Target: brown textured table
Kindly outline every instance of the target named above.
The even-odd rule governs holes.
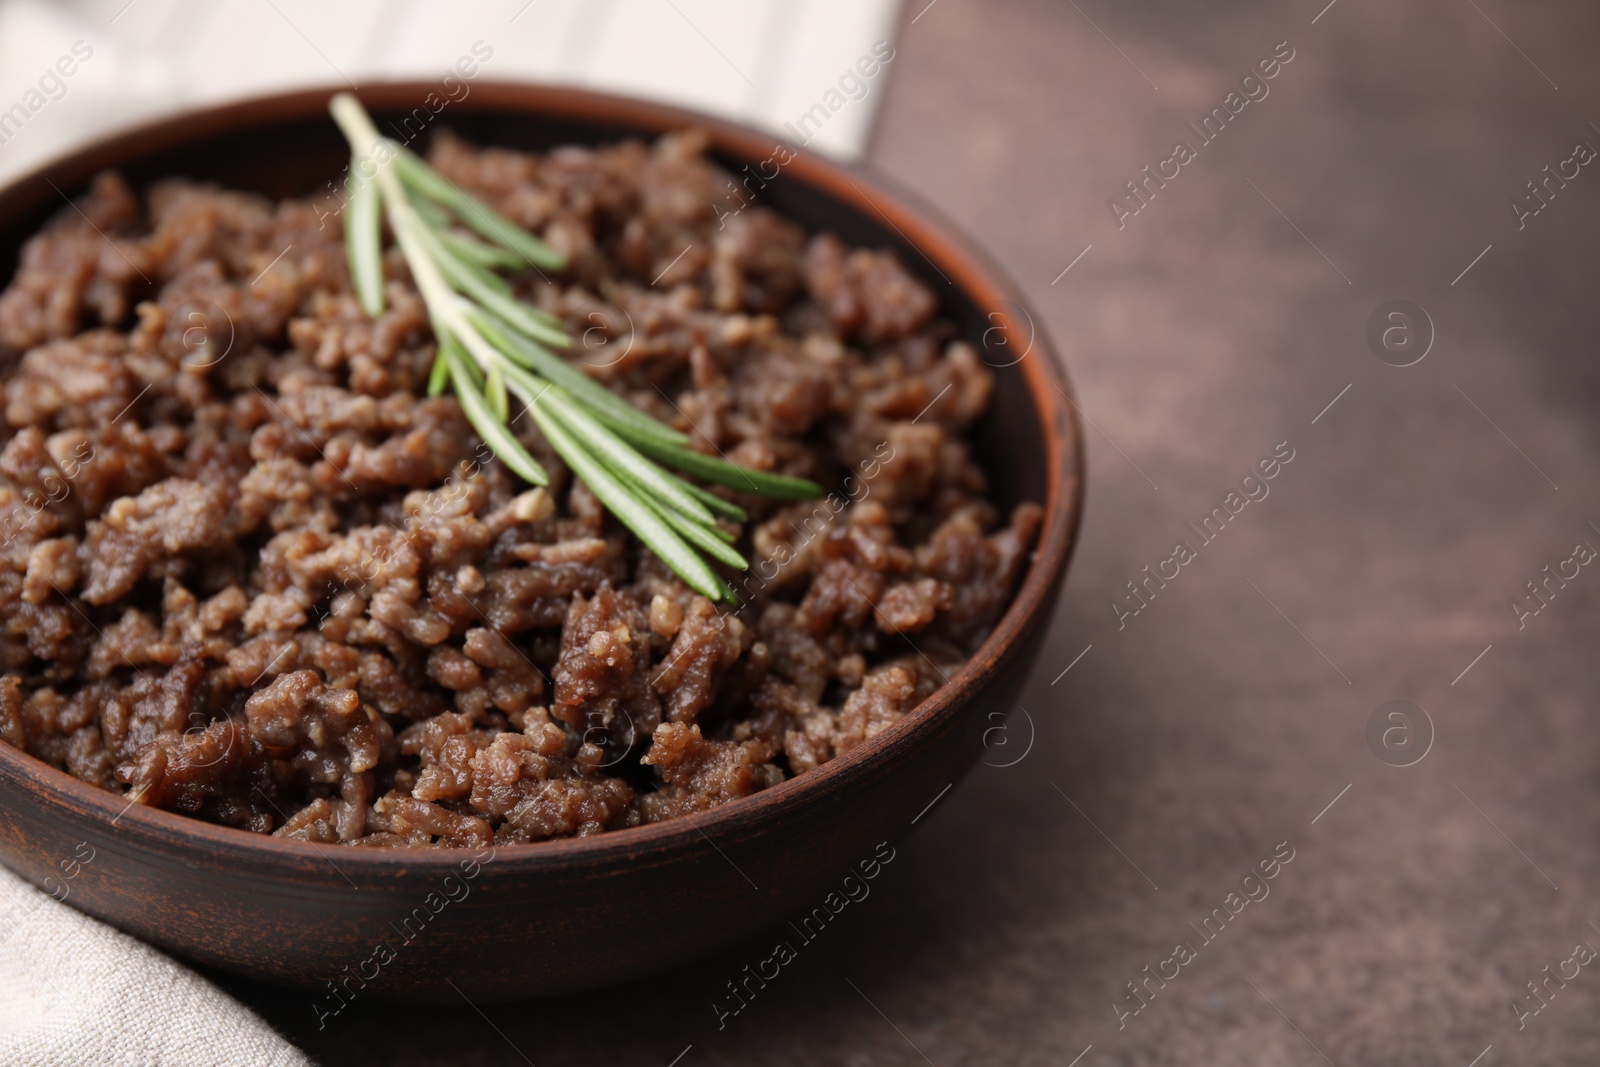
[[[1010,0],[910,0],[871,163],[941,207],[1010,267],[1045,315],[1093,421],[1085,533],[1044,660],[991,763],[941,800],[882,876],[722,1031],[711,1008],[727,980],[768,954],[772,937],[645,984],[543,1002],[474,1009],[355,1007],[320,1034],[302,996],[246,987],[243,996],[327,1064],[937,1064],[1590,1065],[1600,1053],[1600,960],[1584,966],[1578,942],[1600,948],[1600,775],[1594,658],[1600,573],[1574,546],[1600,544],[1596,263],[1600,169],[1573,156],[1578,141],[1600,147],[1599,10],[1573,0],[1294,1],[1276,4]],[[1402,319],[1383,363],[1365,339],[1369,316],[1397,298],[1422,306],[1436,334],[1424,359],[1408,367]],[[1171,176],[1120,229],[1108,202],[1146,167]],[[1113,603],[1146,566],[1176,575],[1121,627]],[[1390,699],[1412,700],[1432,722],[1432,746],[1416,759],[1429,728],[1415,711],[1368,744],[1368,720]],[[1536,616],[1510,607],[1529,581],[1572,570]],[[1508,202],[1550,166],[1549,202],[1519,221]],[[1281,41],[1294,53],[1269,82],[1238,84]],[[1239,481],[1283,441],[1294,456],[1266,483]],[[1239,511],[1209,543],[1185,524],[1231,503]],[[1284,841],[1294,857],[1268,882],[1243,878]],[[1185,124],[1237,108],[1209,143]],[[1164,165],[1181,139],[1194,158]],[[1429,331],[1412,311],[1413,346]]]

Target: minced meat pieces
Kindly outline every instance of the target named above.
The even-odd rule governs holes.
[[[640,798],[640,809],[643,820],[652,822],[705,810],[782,782],[785,773],[771,762],[775,753],[763,740],[719,741],[704,739],[699,725],[676,722],[661,723],[642,762],[656,768],[663,787]]]
[[[706,156],[707,135],[690,129],[657,140],[529,153],[475,148],[441,131],[431,147],[435,167],[568,256],[564,273],[510,276],[515,294],[563,321],[583,371],[711,453],[761,469],[818,480],[828,497],[789,503],[719,486],[713,490],[751,513],[736,548],[751,561],[734,608],[698,596],[613,519],[525,419],[515,429],[552,481],[530,488],[494,459],[451,395],[425,395],[436,348],[425,306],[396,250],[385,254],[385,312],[368,319],[350,287],[337,201],[326,195],[280,201],[173,178],[140,190],[107,173],[28,241],[0,305],[0,741],[135,802],[321,846],[480,847],[586,835],[707,811],[827,763],[906,718],[972,654],[1009,602],[1037,536],[1041,511],[1025,502],[1002,521],[966,437],[993,397],[992,374],[914,273],[891,254],[807,231],[760,203]]]
[[[0,676],[0,739],[17,748],[26,748],[28,736],[23,714],[24,698],[21,687],[21,679],[15,675]]]
[[[247,772],[252,762],[251,740],[247,732],[233,722],[224,720],[195,731],[175,735],[165,733],[139,748],[133,759],[118,768],[118,778],[129,786],[131,793],[150,805],[197,814],[208,799],[222,795],[228,785]]]
[[[497,820],[496,841],[507,843],[534,841],[554,836],[587,835],[638,820],[631,812],[633,791],[623,779],[589,774],[582,765],[562,755],[569,746],[566,733],[559,725],[547,722],[536,724],[528,733],[501,732],[474,756],[471,767],[473,779],[470,801],[472,809]]]
[[[905,270],[891,253],[860,249],[850,250],[836,237],[826,234],[814,238],[804,253],[802,268],[808,292],[843,337],[858,337],[869,344],[908,337],[929,320],[937,308],[932,293]]]
[[[660,702],[650,685],[649,665],[651,646],[647,615],[628,593],[603,586],[591,599],[575,594],[562,629],[560,657],[554,671],[555,687],[551,715],[587,736],[598,733],[610,740],[653,730],[661,715]]]

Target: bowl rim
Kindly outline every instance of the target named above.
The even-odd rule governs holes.
[[[576,88],[487,79],[473,81],[470,96],[451,106],[459,112],[500,112],[622,127],[618,137],[647,137],[690,126],[708,131],[712,153],[755,164],[783,144],[795,155],[781,170],[809,188],[859,213],[878,216],[942,276],[1012,336],[1020,336],[1017,310],[1025,317],[1030,348],[1016,361],[1046,444],[1046,496],[1039,536],[1016,594],[983,643],[956,674],[896,723],[845,754],[766,789],[706,811],[579,838],[560,838],[516,846],[494,846],[495,866],[527,870],[604,866],[663,855],[686,845],[761,833],[800,818],[835,792],[854,792],[920,748],[923,734],[936,730],[1003,669],[1036,627],[1046,626],[1080,530],[1084,499],[1085,451],[1078,405],[1055,348],[1014,282],[977,245],[922,199],[894,182],[742,124],[667,104]],[[92,174],[228,131],[314,117],[344,85],[332,84],[187,109],[110,134],[50,160],[0,187],[0,219],[50,202],[49,190],[80,188]],[[21,750],[0,742],[0,773],[18,779],[78,816],[100,816],[120,830],[130,848],[203,849],[211,858],[299,868],[327,851],[316,844],[243,830],[136,803],[87,783]],[[381,877],[412,868],[435,877],[457,867],[472,849],[396,848],[338,848],[339,873],[366,873]],[[358,95],[374,111],[413,106],[437,86],[424,80],[396,80],[364,84]]]

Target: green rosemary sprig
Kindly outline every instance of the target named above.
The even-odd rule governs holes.
[[[511,397],[515,397],[551,446],[603,504],[690,587],[714,600],[734,600],[732,589],[713,570],[706,557],[741,570],[749,564],[731,545],[737,539],[717,521],[745,522],[744,510],[671,472],[669,467],[709,482],[779,499],[808,499],[822,494],[815,482],[746,468],[692,450],[688,436],[648,416],[553,351],[572,344],[557,318],[518,299],[500,271],[561,270],[566,265],[555,250],[432,170],[423,160],[379,133],[357,98],[342,92],[331,99],[330,110],[353,149],[344,231],[353,285],[363,311],[375,317],[384,311],[381,220],[385,215],[427,308],[439,351],[429,382],[430,396],[452,388],[469,422],[505,465],[532,485],[547,485],[549,475],[512,432]]]

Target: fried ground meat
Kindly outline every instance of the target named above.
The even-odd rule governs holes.
[[[893,727],[957,670],[997,621],[1025,568],[1042,516],[1033,503],[999,514],[965,437],[993,393],[989,370],[938,311],[936,296],[892,255],[812,234],[760,205],[726,211],[733,180],[705,158],[705,135],[687,130],[658,140],[526,154],[435,138],[433,165],[566,254],[566,273],[513,278],[518,295],[564,321],[584,371],[710,452],[756,468],[814,479],[835,491],[824,500],[785,503],[718,488],[752,515],[738,544],[754,566],[733,580],[742,603],[716,606],[688,588],[606,512],[527,421],[514,428],[553,477],[549,487],[529,488],[494,459],[451,398],[424,395],[435,351],[425,310],[398,252],[385,257],[387,310],[365,318],[350,288],[335,198],[278,201],[172,178],[140,192],[108,173],[26,245],[0,308],[0,740],[134,802],[322,845],[471,848],[588,834],[705,811],[819,766]]]

